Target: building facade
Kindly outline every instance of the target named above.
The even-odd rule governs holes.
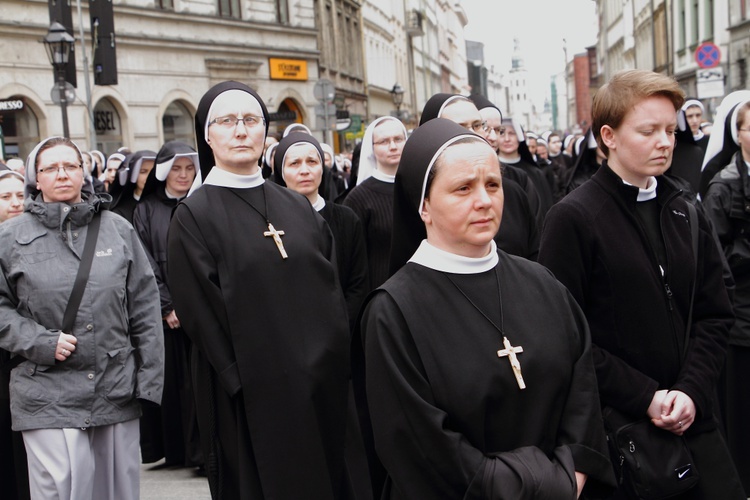
[[[270,130],[282,130],[289,122],[298,121],[315,128],[313,83],[318,79],[320,58],[329,66],[321,66],[325,72],[333,67],[319,52],[316,25],[316,0],[297,0],[293,3],[285,0],[114,0],[115,38],[117,49],[118,85],[94,86],[88,99],[84,90],[83,51],[88,49],[90,61],[91,33],[87,0],[70,1],[73,10],[78,88],[68,110],[70,137],[86,149],[99,149],[109,154],[124,145],[132,149],[158,149],[166,140],[179,139],[193,142],[193,117],[200,98],[210,86],[220,81],[232,79],[244,82],[257,89],[274,115]],[[50,25],[47,0],[3,0],[3,15],[0,19],[0,39],[4,48],[0,56],[0,101],[21,102],[21,109],[0,109],[7,156],[25,157],[41,138],[62,134],[61,109],[51,99],[52,70],[41,41]],[[364,69],[360,67],[350,75],[346,73],[337,81],[346,92],[359,80],[361,96]],[[78,33],[82,24],[85,36],[83,46]],[[79,1],[83,20],[81,24],[76,12]]]

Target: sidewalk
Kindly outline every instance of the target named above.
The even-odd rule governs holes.
[[[194,468],[164,467],[163,460],[154,464],[145,464],[141,466],[141,500],[211,500],[207,479],[197,475]]]

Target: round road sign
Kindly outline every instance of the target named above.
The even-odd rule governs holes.
[[[695,59],[700,68],[712,68],[719,65],[721,58],[721,52],[718,46],[710,42],[704,42],[696,50],[695,55]]]

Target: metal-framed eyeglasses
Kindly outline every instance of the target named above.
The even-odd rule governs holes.
[[[218,117],[208,123],[210,125],[215,124],[226,129],[231,129],[236,127],[238,123],[242,122],[246,128],[252,128],[265,123],[264,118],[260,116],[252,115],[246,115],[242,117],[231,115]]]
[[[50,166],[37,169],[37,174],[46,175],[57,175],[61,169],[64,171],[66,175],[72,175],[80,169],[82,169],[82,165],[78,165],[68,164],[69,165]]]

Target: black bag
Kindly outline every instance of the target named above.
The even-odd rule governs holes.
[[[656,427],[647,417],[634,421],[611,407],[607,407],[602,411],[609,450],[619,487],[631,498],[646,500],[657,500],[670,498],[684,493],[695,486],[699,480],[699,475],[684,437]]]

